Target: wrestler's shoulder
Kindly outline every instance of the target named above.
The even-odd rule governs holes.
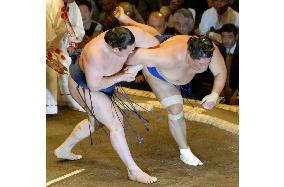
[[[95,61],[101,61],[99,60],[103,59],[104,53],[105,52],[101,49],[102,48],[96,45],[91,45],[91,42],[90,45],[89,43],[87,47],[86,45],[81,54],[81,56],[85,58],[84,59],[85,63],[89,63]]]
[[[172,37],[173,40],[180,41],[181,40],[182,41],[186,40],[186,41],[191,37],[193,36],[190,35],[176,35]]]

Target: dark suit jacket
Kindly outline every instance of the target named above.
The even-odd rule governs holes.
[[[239,89],[239,43],[238,41],[232,58],[231,66],[230,70],[231,71],[226,73],[229,73],[229,85],[233,92],[237,89]],[[222,44],[219,48],[220,51],[224,59],[226,59],[226,49]]]

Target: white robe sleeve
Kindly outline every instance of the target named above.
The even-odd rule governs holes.
[[[69,7],[68,16],[74,30],[76,37],[69,37],[66,33],[65,36],[65,40],[64,42],[67,49],[69,45],[69,42],[80,43],[82,40],[85,34],[82,18],[79,7],[77,5],[74,1],[73,3],[69,5]]]

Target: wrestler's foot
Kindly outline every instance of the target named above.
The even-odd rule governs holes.
[[[113,13],[114,17],[121,23],[125,25],[129,24],[128,23],[129,17],[124,13],[124,9],[120,6],[118,6]]]
[[[144,172],[140,169],[138,169],[134,171],[128,171],[128,176],[130,180],[135,181],[142,183],[149,184],[157,182],[157,178],[155,177],[153,177]]]
[[[180,149],[180,159],[186,164],[195,166],[199,165],[203,165],[203,163],[191,152],[190,148],[186,149]]]
[[[58,147],[54,152],[54,153],[57,158],[69,160],[78,160],[82,158],[82,155],[77,155],[70,152],[72,151],[68,150],[67,150],[61,147]]]

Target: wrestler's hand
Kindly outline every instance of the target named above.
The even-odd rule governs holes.
[[[219,96],[216,92],[212,92],[212,93],[206,96],[202,99],[201,103],[205,109],[212,109],[216,104],[217,100]]]
[[[128,23],[129,17],[124,13],[124,9],[120,6],[117,6],[114,12],[113,11],[113,16],[121,23],[125,25],[129,24]]]
[[[141,64],[133,66],[126,66],[128,67],[124,68],[124,72],[127,73],[133,74],[134,76],[135,77],[139,71],[143,69],[144,66]]]
[[[132,74],[133,73],[128,73],[124,71],[122,71],[119,75],[118,82],[126,81],[127,82],[131,82],[135,80],[135,76],[137,76]]]

